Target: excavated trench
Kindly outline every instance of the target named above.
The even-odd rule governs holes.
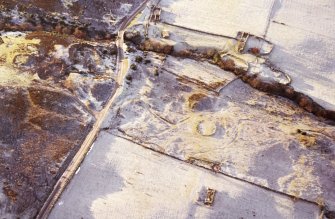
[[[238,66],[233,59],[222,59],[219,52],[214,48],[210,48],[202,47],[198,48],[190,46],[185,43],[184,48],[180,49],[179,43],[168,43],[155,39],[146,39],[138,35],[126,34],[126,40],[127,40],[135,44],[137,48],[143,51],[150,51],[176,57],[187,58],[197,60],[206,60],[214,65],[218,66],[222,69],[233,73],[237,76],[244,82],[248,84],[252,87],[258,90],[271,94],[284,97],[294,102],[305,110],[319,117],[334,121],[335,121],[335,111],[325,109],[311,98],[303,93],[296,91],[293,87],[288,84],[284,84],[274,81],[268,82],[270,81],[265,80],[256,74],[248,74],[248,68],[247,70]],[[273,69],[277,68],[272,65],[270,61],[267,61],[266,65]],[[249,51],[252,53],[257,53],[256,49]]]
[[[70,80],[74,73],[84,76],[93,76],[104,79],[106,70],[97,65],[97,60],[93,57],[99,57],[100,63],[104,57],[108,58],[116,55],[116,45],[103,46],[89,44],[95,42],[107,43],[116,37],[115,30],[107,25],[95,22],[90,22],[83,18],[98,12],[93,10],[85,14],[85,9],[90,6],[79,1],[71,10],[73,14],[76,10],[83,11],[83,16],[78,19],[73,19],[69,16],[55,16],[51,11],[45,10],[51,5],[41,5],[44,7],[26,7],[14,1],[10,4],[2,5],[2,11],[0,15],[0,31],[7,32],[29,32],[27,39],[41,38],[40,56],[29,56],[22,65],[21,58],[17,56],[13,62],[20,70],[35,65],[34,72],[39,76],[39,80],[34,80],[30,88],[19,88],[11,86],[1,86],[3,97],[0,102],[1,106],[10,106],[1,112],[2,124],[7,124],[0,130],[2,151],[6,156],[0,158],[2,162],[0,166],[3,191],[8,201],[1,208],[0,214],[14,214],[20,216],[34,215],[45,199],[48,193],[75,151],[90,128],[94,119],[94,113],[99,111],[108,98],[107,89],[111,94],[115,87],[114,80],[104,82],[100,81],[94,84],[84,83],[79,85]],[[172,56],[208,62],[234,74],[255,89],[271,94],[284,97],[294,102],[308,112],[325,119],[335,122],[335,111],[325,109],[306,95],[296,91],[292,86],[274,81],[268,81],[256,74],[252,75],[248,74],[248,69],[242,68],[232,59],[223,59],[217,49],[206,47],[193,47],[186,44],[170,43],[155,39],[145,39],[142,35],[126,33],[125,39],[141,51],[150,51]],[[47,57],[55,43],[68,48],[70,59],[66,61],[52,57]],[[212,135],[214,128],[206,124],[200,124],[198,130],[206,135]],[[190,97],[190,108],[195,107],[197,101],[204,97],[200,95]],[[215,172],[219,172],[219,165],[210,163],[211,167]],[[56,4],[51,7],[57,10],[65,10],[62,6]],[[93,95],[95,101],[87,100],[87,94]],[[255,48],[249,52],[256,54],[260,52]],[[122,22],[122,18],[115,23],[113,27]],[[40,79],[49,82],[41,85]],[[77,118],[90,117],[85,121]],[[43,159],[38,158],[43,150]],[[106,10],[100,6],[96,6],[99,10]],[[4,43],[4,39],[0,38],[0,45]],[[51,38],[54,44],[47,44]],[[213,85],[213,91],[220,85]],[[268,67],[275,68],[268,62]],[[65,110],[69,105],[74,107]],[[63,160],[67,156],[67,161]],[[11,99],[6,101],[2,99]]]
[[[171,32],[171,38],[164,39],[157,30],[152,37],[144,37],[142,23],[125,33],[129,54],[142,57],[144,65],[134,60],[134,68],[129,73],[129,90],[130,100],[122,100],[114,107],[120,107],[113,119],[120,122],[111,121],[110,132],[146,147],[184,161],[251,182],[290,195],[317,203],[321,206],[330,204],[331,208],[324,208],[326,214],[331,215],[334,209],[332,185],[333,177],[332,170],[327,168],[333,160],[333,134],[327,135],[325,129],[318,127],[324,125],[333,130],[335,112],[323,107],[307,95],[297,91],[290,85],[290,78],[279,69],[266,57],[262,65],[280,77],[274,79],[265,77],[261,74],[251,74],[252,65],[247,66],[240,63],[237,57],[245,55],[260,57],[260,49],[252,48],[234,56],[223,54],[221,50],[187,39],[192,45],[182,41],[173,41],[178,37]],[[229,87],[230,81],[224,82],[222,92],[215,91],[217,87],[211,88],[204,77],[199,81],[194,79],[204,71],[208,75],[213,73],[209,66],[215,67],[218,74],[227,75],[232,72],[238,79]],[[246,95],[243,83],[248,87],[248,91],[267,98],[266,102],[260,99],[253,100],[241,97],[231,100],[232,96]],[[265,167],[270,169],[278,164],[278,176],[272,176],[277,170],[266,172]],[[285,148],[283,153],[290,158],[286,160],[275,151]],[[244,105],[238,113],[234,112],[236,105]],[[302,130],[299,126],[307,121],[311,121]],[[189,85],[188,92],[184,93],[183,85]],[[274,124],[261,128],[260,120],[265,124]],[[258,109],[267,115],[254,114]],[[144,121],[159,119],[143,125]],[[252,153],[249,148],[253,148],[259,152]],[[211,103],[211,99],[217,99],[216,103]],[[248,162],[256,157],[258,161]],[[267,150],[261,151],[262,144]],[[132,94],[140,92],[142,96]],[[326,200],[320,202],[320,196]],[[301,150],[296,150],[295,143]],[[246,174],[244,169],[251,169]],[[319,170],[319,165],[325,167]],[[118,129],[113,128],[117,123]],[[189,113],[184,107],[190,109]],[[268,153],[265,158],[263,153]],[[269,163],[280,161],[276,164]],[[293,168],[291,172],[287,168]],[[310,170],[311,176],[307,176]],[[127,98],[126,93],[123,98]]]

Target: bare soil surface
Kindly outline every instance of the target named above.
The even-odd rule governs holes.
[[[129,29],[125,36],[128,43],[129,58],[133,64],[128,76],[127,89],[112,109],[110,123],[104,124],[110,128],[111,133],[151,149],[174,157],[184,161],[251,182],[264,187],[325,206],[333,211],[335,207],[334,173],[335,139],[334,131],[335,111],[325,108],[304,93],[298,92],[290,85],[292,81],[289,74],[272,63],[271,50],[277,46],[264,39],[247,34],[250,39],[241,47],[241,39],[222,36],[164,23],[165,16],[171,16],[168,11],[163,11],[162,22],[145,22],[145,17]],[[222,39],[216,47],[209,38]],[[215,79],[219,83],[215,90],[209,83]],[[211,69],[217,67],[215,71],[222,79],[215,78]],[[224,82],[223,78],[231,78]],[[171,2],[172,7],[177,3]],[[192,34],[186,36],[187,31]]]
[[[317,117],[307,112],[291,101],[281,97],[270,95],[256,90],[238,79],[226,84],[218,94],[205,86],[184,76],[189,69],[187,65],[188,59],[177,59],[173,57],[149,52],[136,54],[138,56],[143,56],[144,60],[150,60],[150,64],[141,63],[137,64],[137,70],[129,71],[128,84],[126,90],[113,107],[109,125],[110,133],[117,135],[154,150],[209,169],[216,172],[220,172],[252,182],[256,184],[300,198],[306,199],[321,205],[325,203],[334,207],[334,198],[335,192],[332,185],[334,180],[335,132],[334,123]],[[199,61],[192,66],[200,71],[208,63]],[[167,69],[177,69],[184,73],[174,74]],[[221,74],[229,76],[229,72],[220,69]],[[194,69],[193,74],[198,74]],[[158,68],[158,74],[154,73]]]
[[[201,5],[210,11],[218,6],[200,1],[191,7],[188,1],[161,0],[159,5],[163,10],[160,18],[152,22],[150,6],[130,24],[124,36],[127,46],[124,57],[117,63],[116,34],[120,24],[142,1],[136,0],[112,1],[59,0],[51,1],[28,0],[22,1],[13,0],[0,3],[0,108],[0,183],[0,215],[9,218],[31,218],[35,216],[55,184],[89,132],[97,117],[117,87],[115,71],[118,64],[129,66],[121,94],[116,99],[102,128],[111,136],[132,142],[129,146],[137,145],[206,169],[215,173],[221,173],[269,190],[320,208],[329,219],[335,211],[335,147],[335,111],[304,90],[296,87],[297,77],[290,78],[291,72],[281,66],[276,45],[263,38],[276,23],[268,24],[274,15],[272,11],[278,7],[273,1],[260,1],[251,8],[244,4],[227,1],[233,8],[228,8],[219,1],[213,0],[225,13],[218,9],[210,14],[197,11]],[[259,14],[260,9],[264,9],[260,16],[240,25],[245,16],[235,17],[234,13],[246,11]],[[222,18],[230,13],[231,22]],[[322,98],[332,105],[333,98]],[[216,21],[224,21],[220,27],[216,27]],[[94,174],[83,177],[91,180]],[[264,35],[259,37],[251,34]]]
[[[0,1],[0,105],[1,109],[0,114],[0,216],[7,218],[31,218],[35,216],[51,191],[54,185],[61,175],[87,135],[95,121],[95,117],[103,108],[117,87],[114,77],[117,50],[113,39],[117,28],[122,19],[138,5],[139,1],[107,1],[18,1]]]

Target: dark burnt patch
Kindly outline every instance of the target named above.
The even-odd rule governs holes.
[[[13,144],[17,138],[19,138],[22,134],[20,131],[21,123],[26,117],[29,111],[30,105],[29,101],[27,99],[27,93],[23,89],[17,88],[12,90],[8,90],[8,89],[4,87],[0,87],[0,95],[4,98],[0,98],[0,108],[1,106],[0,115],[0,124],[1,122],[0,131],[0,138],[4,144]]]
[[[95,84],[93,88],[92,89],[92,95],[97,99],[95,100],[103,102],[103,105],[105,105],[109,98],[111,93],[113,93],[113,90],[115,90],[116,84],[112,82],[101,82],[103,83],[99,83]]]
[[[82,110],[83,106],[75,100],[66,96],[60,91],[50,91],[37,85],[31,89],[11,87],[0,87],[0,105],[2,109],[0,113],[0,120],[2,125],[0,128],[0,179],[3,186],[2,191],[7,199],[1,206],[2,212],[6,212],[17,217],[32,218],[37,212],[51,190],[57,179],[62,172],[64,167],[72,157],[78,148],[91,127],[94,120],[85,118],[93,117]]]
[[[85,127],[83,127],[83,124],[76,119],[74,118],[64,118],[63,116],[55,114],[45,113],[47,114],[41,114],[34,117],[30,119],[29,120],[30,123],[37,126],[43,130],[53,134],[56,135],[60,135],[66,137],[66,139],[70,139],[74,137],[75,138],[71,140],[76,140],[77,136],[70,132],[78,128],[83,131],[84,131]]]
[[[3,22],[0,25],[0,30],[11,31],[39,31],[41,30],[50,32],[53,31],[61,34],[72,35],[79,39],[96,40],[108,40],[116,38],[116,30],[124,18],[127,14],[120,10],[121,6],[126,3],[131,4],[130,11],[134,10],[141,2],[137,0],[113,1],[107,1],[95,0],[91,1],[81,0],[68,5],[63,4],[60,0],[47,1],[37,0],[24,0],[26,1],[10,0],[12,1],[1,2],[2,12],[0,17]],[[13,18],[13,13],[18,14],[17,18]],[[105,21],[101,18],[106,18]]]
[[[86,44],[74,44],[69,50],[69,56],[72,63],[76,65],[81,65],[84,69],[88,69],[88,72],[94,74],[94,73],[98,73],[97,71],[96,64],[101,64],[99,58],[98,60],[98,56],[100,58],[99,54],[95,51],[93,46]]]
[[[77,100],[70,96],[60,92],[50,90],[31,88],[28,89],[31,101],[36,105],[37,105],[46,110],[54,112],[60,114],[67,114],[71,113],[76,114],[80,114],[80,112],[76,104]]]
[[[116,39],[116,31],[123,20],[128,13],[122,11],[121,5],[128,2],[129,11],[134,10],[143,1],[135,0],[109,1],[95,0],[91,1],[81,0],[75,2],[71,5],[64,5],[61,0],[44,1],[40,0],[10,0],[0,2],[0,44],[5,43],[2,35],[9,31],[19,32],[20,38],[24,35],[27,40],[37,39],[39,43],[26,45],[22,42],[22,51],[15,51],[16,56],[11,64],[15,73],[19,74],[23,72],[29,76],[29,83],[22,85],[0,86],[0,154],[0,183],[4,199],[0,206],[0,212],[7,214],[14,218],[34,218],[55,184],[79,148],[87,134],[91,129],[95,119],[92,111],[96,112],[101,109],[100,102],[97,106],[93,104],[101,101],[103,106],[115,91],[116,83],[110,76],[115,69],[117,48],[112,41]]]
[[[54,80],[54,81],[58,81],[62,79],[65,79],[66,73],[64,70],[67,66],[66,66],[65,62],[64,62],[60,60],[54,61],[51,63],[45,62],[45,60],[42,61],[40,66],[38,66],[37,73],[40,79],[45,80],[49,79],[50,78]]]
[[[26,39],[39,39],[40,41],[39,47],[39,51],[38,51],[40,55],[48,55],[49,53],[50,52],[54,50],[54,46],[57,45],[61,45],[65,47],[67,47],[71,45],[71,44],[75,42],[75,39],[72,37],[61,35],[56,33],[52,33],[43,31],[35,31],[27,34]]]
[[[72,37],[67,38],[59,34],[44,32],[32,32],[25,37],[28,39],[37,39],[41,41],[37,47],[37,54],[33,54],[29,55],[27,62],[16,66],[25,70],[29,70],[33,73],[37,73],[40,79],[45,80],[51,80],[57,83],[66,80],[71,72],[75,73],[97,75],[104,75],[106,72],[106,67],[104,67],[104,61],[113,59],[116,55],[117,51],[115,43],[99,45],[92,45],[88,43],[79,43]],[[62,47],[65,54],[68,50],[68,56],[64,54],[60,57],[57,58],[55,46]],[[114,64],[115,60],[110,63]]]

